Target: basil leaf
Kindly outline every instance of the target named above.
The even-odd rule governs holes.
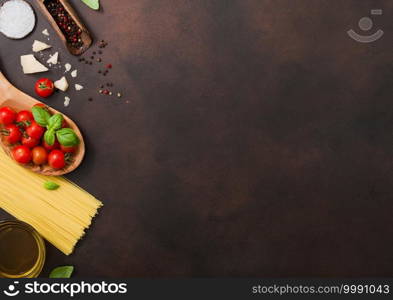
[[[48,121],[48,129],[57,130],[61,128],[62,126],[63,120],[63,116],[60,114],[55,114],[50,117]]]
[[[32,108],[32,111],[34,119],[40,126],[45,127],[48,123],[48,121],[50,118],[51,117],[48,111],[41,107],[38,107],[36,106]]]
[[[51,181],[48,181],[44,183],[44,188],[48,190],[56,190],[61,186]]]
[[[74,270],[74,267],[72,266],[61,266],[63,267],[58,267],[53,270],[52,271],[49,276],[49,278],[70,278]]]
[[[56,133],[57,138],[60,144],[66,147],[70,147],[78,145],[79,143],[80,142],[78,137],[74,131],[70,128],[65,128],[58,130]]]
[[[51,129],[47,129],[49,130],[45,131],[44,138],[45,142],[50,146],[52,146],[55,142],[56,138],[55,133],[55,131]]]
[[[91,8],[95,10],[98,10],[100,6],[99,0],[80,0],[84,3]]]

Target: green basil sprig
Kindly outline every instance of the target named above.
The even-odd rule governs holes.
[[[74,131],[70,128],[62,128],[62,126],[64,119],[63,115],[59,114],[55,114],[51,116],[49,112],[45,109],[41,107],[32,107],[32,112],[35,120],[40,126],[48,128],[47,129],[44,135],[45,142],[50,146],[54,144],[57,136],[57,138],[60,144],[66,147],[72,147],[77,145],[81,142],[78,137]]]
[[[63,267],[58,267],[56,268],[50,273],[49,278],[70,278],[74,270],[74,267],[72,266],[61,266]]]
[[[51,129],[49,129],[45,132],[44,137],[44,139],[46,143],[50,146],[52,146],[55,142],[55,131]]]
[[[44,188],[48,190],[56,190],[61,186],[56,183],[51,181],[48,181],[44,183]]]
[[[41,107],[37,106],[36,106],[32,108],[32,112],[34,119],[40,126],[45,127],[48,125],[48,122],[51,117],[50,113],[45,109]]]
[[[63,121],[64,119],[62,115],[60,114],[55,114],[50,117],[48,121],[47,127],[48,131],[50,129],[55,131],[56,130],[60,129],[62,126]]]
[[[92,9],[94,10],[98,10],[100,6],[99,0],[82,0],[82,2],[83,2]]]
[[[60,144],[66,147],[72,147],[77,145],[81,142],[80,141],[78,137],[74,131],[70,128],[62,128],[56,132],[56,137]]]

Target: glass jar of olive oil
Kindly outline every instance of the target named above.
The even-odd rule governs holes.
[[[0,221],[0,278],[34,278],[38,276],[42,270],[45,260],[45,256],[46,252],[45,248],[45,244],[41,236],[29,225],[23,222],[15,220],[9,221]]]

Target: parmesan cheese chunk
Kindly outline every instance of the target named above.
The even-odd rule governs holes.
[[[33,53],[34,52],[39,52],[50,48],[53,47],[45,43],[41,42],[37,40],[35,40],[32,46]]]
[[[83,86],[79,84],[75,84],[75,90],[78,91],[82,90],[84,87]]]
[[[47,61],[48,64],[52,64],[54,65],[58,63],[58,60],[59,54],[57,51],[55,54],[51,55],[49,59]]]
[[[42,64],[35,58],[33,54],[28,54],[30,55],[24,55],[20,57],[21,64],[23,69],[23,73],[26,74],[30,74],[44,72],[48,71],[48,68],[46,67]]]
[[[54,86],[58,89],[64,92],[67,91],[67,90],[69,86],[67,79],[63,76],[62,78],[54,82]]]

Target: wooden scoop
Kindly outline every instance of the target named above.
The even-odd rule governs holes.
[[[35,104],[42,103],[14,87],[4,76],[0,71],[0,107],[8,106],[16,111],[25,110],[30,110]],[[34,172],[44,175],[53,176],[60,176],[68,173],[76,169],[82,162],[85,152],[85,145],[83,137],[77,125],[69,118],[65,115],[61,113],[63,116],[69,127],[74,130],[80,141],[77,150],[74,154],[72,163],[67,165],[65,168],[57,170],[52,168],[48,165],[38,166],[31,164],[22,165]],[[4,142],[2,137],[0,144],[7,154],[12,157],[11,152],[12,148]],[[49,108],[50,113],[55,114],[60,112],[54,109]]]
[[[68,0],[38,0],[38,4],[40,9],[54,29],[67,49],[68,49],[70,53],[77,56],[82,54],[92,45],[93,39],[91,35],[85,25],[82,21],[77,13]],[[58,2],[67,12],[72,20],[73,20],[81,31],[81,35],[82,45],[80,48],[75,48],[67,41],[66,37],[56,22],[54,17],[49,13],[47,5],[52,2]]]

